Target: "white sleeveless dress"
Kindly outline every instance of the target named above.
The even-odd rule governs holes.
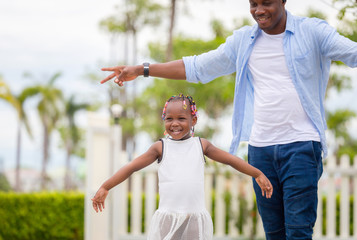
[[[198,137],[192,137],[188,139],[176,141],[169,139],[162,139],[163,145],[163,155],[159,165],[158,173],[159,181],[159,192],[160,196],[159,207],[152,218],[147,240],[211,240],[213,237],[213,228],[212,219],[205,207],[204,190],[204,167],[205,161],[200,140]]]

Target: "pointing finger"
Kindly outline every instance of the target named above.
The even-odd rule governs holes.
[[[101,68],[102,71],[114,71],[117,69],[114,67],[104,67],[106,68]]]
[[[111,74],[104,79],[100,82],[102,84],[110,80],[117,75],[114,73]]]

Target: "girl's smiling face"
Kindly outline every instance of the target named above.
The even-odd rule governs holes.
[[[166,109],[166,113],[164,121],[165,125],[165,129],[168,134],[175,140],[183,140],[189,138],[191,131],[192,127],[196,124],[197,120],[197,116],[192,116],[190,107],[189,102],[186,109],[184,109],[182,99],[178,101],[174,101],[168,102]]]

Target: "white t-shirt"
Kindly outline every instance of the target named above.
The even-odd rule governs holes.
[[[274,35],[266,34],[263,30],[256,40],[248,65],[253,77],[254,95],[254,121],[250,137],[249,144],[253,146],[261,147],[278,144],[283,144],[298,141],[320,141],[319,135],[311,120],[308,117],[302,106],[298,95],[289,73],[286,63],[285,56],[283,49],[283,38],[285,33]]]

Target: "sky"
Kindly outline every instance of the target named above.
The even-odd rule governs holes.
[[[0,74],[9,85],[14,93],[18,93],[25,86],[46,82],[55,72],[63,73],[58,81],[58,86],[65,90],[65,94],[75,94],[79,99],[96,98],[105,101],[106,86],[94,83],[89,83],[85,76],[89,72],[105,77],[99,70],[115,56],[115,60],[120,61],[122,54],[122,42],[120,38],[114,49],[110,47],[110,37],[98,27],[100,20],[118,12],[117,6],[125,0],[13,0],[0,2]],[[187,4],[179,3],[179,14],[175,33],[181,33],[191,37],[210,38],[212,33],[209,26],[209,20],[214,17],[223,21],[227,27],[232,27],[233,20],[245,17],[250,18],[248,0],[207,0],[203,1],[179,1]],[[14,168],[16,139],[16,115],[14,110],[4,102],[0,101],[0,164],[0,168],[9,169]],[[30,140],[25,134],[23,140],[22,165],[31,168],[39,168],[41,164],[40,160],[41,146],[41,127],[34,108],[36,99],[28,103],[29,113],[29,119],[33,129],[34,140]],[[298,15],[304,15],[309,7],[322,11],[331,18],[327,19],[331,25],[336,26],[335,17],[338,11],[327,4],[330,0],[288,0],[285,7],[292,13]],[[163,26],[155,30],[144,29],[138,36],[140,54],[137,65],[148,59],[148,51],[145,45],[150,41],[156,41],[160,39],[166,42],[167,16],[163,16]],[[333,93],[331,99],[327,104],[329,108],[336,108],[355,105],[354,97],[357,93],[357,72],[354,68],[348,72],[354,79],[354,89],[341,94]],[[50,168],[57,168],[64,165],[64,152],[57,147],[58,143],[55,135],[51,150]],[[222,132],[216,139],[217,144],[227,149],[231,137],[221,137],[230,134],[230,118],[222,120]],[[78,120],[81,126],[86,127],[86,115],[82,114]],[[31,73],[32,78],[24,77],[24,73]],[[164,4],[168,4],[169,0],[159,0]],[[353,123],[352,128],[357,130],[357,124]]]

